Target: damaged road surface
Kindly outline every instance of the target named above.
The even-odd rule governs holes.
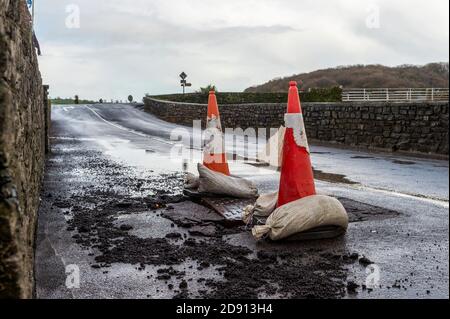
[[[182,162],[171,161],[169,155],[174,143],[168,138],[175,125],[163,122],[133,107],[125,105],[99,105],[95,106],[53,107],[52,153],[48,160],[39,216],[36,256],[36,297],[41,298],[416,298],[448,298],[448,169],[448,162],[431,160],[405,159],[314,146],[313,163],[320,174],[317,186],[319,192],[339,198],[349,212],[351,223],[347,234],[339,239],[304,242],[255,242],[246,226],[230,223],[210,208],[191,201],[182,195],[183,185]],[[237,174],[253,180],[263,192],[277,190],[279,175],[275,171],[238,162],[231,165],[231,170]],[[369,171],[366,183],[359,170],[353,173],[338,163],[351,161]],[[418,182],[438,185],[419,192],[413,174],[421,178]],[[345,176],[344,183],[333,181],[332,175]],[[415,164],[402,165],[406,160]]]

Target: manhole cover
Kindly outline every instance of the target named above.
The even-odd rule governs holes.
[[[242,218],[242,214],[244,209],[247,205],[251,205],[255,203],[255,199],[246,199],[224,198],[206,197],[202,197],[201,200],[204,204],[214,210],[225,218],[227,221],[241,224],[243,223]]]
[[[240,199],[228,197],[222,197],[217,195],[211,194],[206,194],[200,193],[194,190],[188,190],[184,189],[184,194],[189,197],[193,200],[213,210],[225,218],[228,223],[235,224],[243,224],[242,218],[242,214],[244,209],[247,205],[253,205],[257,199]]]

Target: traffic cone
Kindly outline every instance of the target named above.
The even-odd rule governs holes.
[[[300,102],[298,89],[295,80],[290,83],[288,102],[287,114],[285,114],[285,122],[286,130],[283,148],[283,152],[279,192],[278,203],[279,207],[302,198],[316,194],[312,166],[311,167],[310,153],[305,128]]]
[[[227,161],[224,140],[216,96],[214,91],[210,91],[208,105],[207,122],[205,134],[207,140],[205,144],[203,162],[205,166],[211,170],[224,174],[228,176],[230,175],[229,167]]]

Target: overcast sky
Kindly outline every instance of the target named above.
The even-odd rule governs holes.
[[[156,94],[180,92],[178,75],[184,70],[193,86],[192,91],[211,83],[216,84],[220,91],[241,91],[250,86],[263,83],[274,78],[341,65],[378,63],[387,65],[414,64],[425,64],[429,62],[449,61],[449,0],[443,0],[289,0],[48,0],[36,0],[36,31],[44,55],[39,59],[44,81],[51,86],[51,96],[69,97],[78,94],[83,98],[125,99],[131,93],[139,100],[145,93]],[[76,20],[79,8],[79,26]]]

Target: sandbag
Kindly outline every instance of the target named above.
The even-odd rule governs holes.
[[[295,234],[300,233],[320,227],[325,226],[332,226],[341,227],[346,230],[348,227],[348,216],[346,211],[342,204],[336,199],[328,196],[320,195],[314,195],[287,204],[280,207],[273,212],[266,221],[266,225],[260,226],[256,226],[252,229],[252,233],[255,238],[259,240],[268,235],[273,240],[279,240],[290,237]]]
[[[188,172],[185,177],[185,183],[184,188],[187,189],[191,190],[192,189],[198,189],[200,185],[200,182],[199,177],[193,174]]]
[[[248,225],[251,221],[253,216],[262,217],[268,217],[276,209],[278,198],[278,192],[273,193],[264,194],[259,197],[254,205],[250,205],[244,208],[243,219],[244,223]]]
[[[252,182],[238,177],[228,176],[211,170],[199,163],[198,165],[199,177],[200,175],[198,193],[206,193],[229,196],[231,197],[247,199],[252,198],[256,198],[258,195],[258,189]]]

